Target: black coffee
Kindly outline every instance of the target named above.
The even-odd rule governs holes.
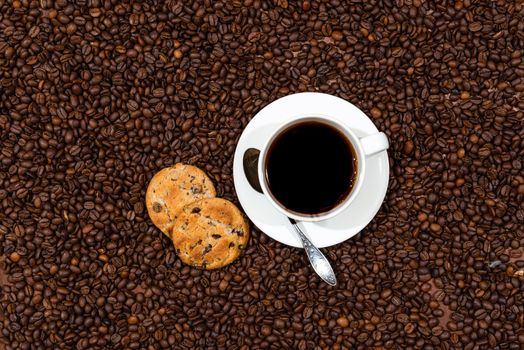
[[[355,181],[357,165],[355,153],[348,139],[334,127],[320,122],[311,122],[307,121],[292,126],[278,135],[270,147],[266,159],[266,175],[270,190],[274,197],[281,205],[290,210],[302,214],[320,214],[331,210],[347,197],[351,191]]]

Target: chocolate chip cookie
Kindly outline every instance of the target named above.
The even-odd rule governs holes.
[[[229,201],[219,198],[209,198],[200,200],[186,205],[180,212],[172,228],[172,238],[177,254],[184,263],[208,269],[216,269],[229,264],[235,260],[247,243],[249,236],[249,228],[245,217],[235,205]]]
[[[199,199],[215,197],[216,191],[213,184],[206,174],[197,167],[180,163],[178,163],[173,166],[160,170],[151,180],[147,189],[146,196],[146,206],[150,217],[153,223],[164,233],[169,236],[169,230],[177,218],[177,213],[187,204]]]

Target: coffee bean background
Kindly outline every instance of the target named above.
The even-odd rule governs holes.
[[[524,341],[524,115],[524,5],[510,1],[490,0],[425,1],[421,0],[341,1],[236,0],[158,1],[131,4],[105,0],[4,0],[0,4],[0,333],[6,349],[372,349],[520,349]],[[181,161],[201,167],[215,180],[219,195],[237,202],[232,179],[232,155],[242,130],[256,112],[275,99],[299,91],[319,91],[337,95],[359,106],[391,140],[389,194],[376,218],[362,233],[342,244],[324,250],[334,264],[340,285],[330,288],[315,276],[302,251],[278,244],[254,228],[247,250],[234,264],[216,271],[205,271],[181,265],[169,240],[152,225],[143,206],[147,181],[161,168]]]

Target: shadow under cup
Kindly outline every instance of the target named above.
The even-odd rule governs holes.
[[[280,128],[267,143],[261,159],[262,171],[262,187],[265,193],[283,214],[298,220],[311,221],[322,220],[333,216],[345,207],[349,200],[355,192],[361,171],[359,153],[354,143],[356,139],[348,129],[331,120],[318,117],[307,117],[298,119]]]

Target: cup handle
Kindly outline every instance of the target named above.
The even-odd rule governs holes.
[[[387,149],[389,147],[389,143],[386,135],[382,131],[377,133],[373,134],[359,139],[364,153],[367,156],[373,155]]]

